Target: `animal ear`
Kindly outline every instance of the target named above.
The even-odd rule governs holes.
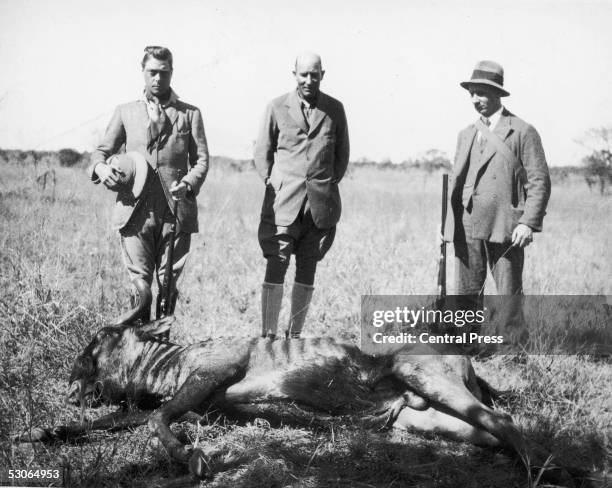
[[[145,324],[134,329],[138,336],[145,335],[156,336],[168,331],[170,327],[174,321],[174,316],[169,316]]]

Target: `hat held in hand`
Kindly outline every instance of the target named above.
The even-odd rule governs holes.
[[[116,169],[118,174],[120,186],[117,193],[126,194],[132,194],[134,198],[138,198],[142,193],[146,180],[148,169],[148,164],[144,157],[139,152],[131,151],[126,153],[114,155],[107,160],[107,164]]]
[[[500,96],[509,96],[509,93],[503,88],[504,78],[504,72],[503,67],[498,63],[493,61],[485,60],[477,63],[474,69],[470,80],[459,83],[461,84],[459,85],[469,91],[471,85],[487,85],[496,88],[499,92]]]

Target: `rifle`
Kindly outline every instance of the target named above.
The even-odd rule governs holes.
[[[447,290],[446,283],[446,262],[447,256],[446,247],[446,243],[444,239],[445,225],[447,215],[448,185],[448,174],[443,174],[442,183],[442,200],[441,223],[440,234],[442,238],[442,242],[440,244],[440,253],[438,269],[438,301],[439,303],[443,302],[446,297]]]
[[[172,306],[172,292],[173,260],[176,231],[177,220],[178,200],[173,200],[173,216],[169,236],[169,242],[167,252],[166,266],[162,283],[162,292],[158,295],[157,312],[157,320],[168,315]]]

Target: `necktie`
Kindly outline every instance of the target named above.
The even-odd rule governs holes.
[[[309,127],[310,125],[310,119],[312,112],[312,107],[307,105],[306,103],[302,102],[302,111],[306,122]]]
[[[480,131],[479,132],[478,136],[479,138],[479,143],[482,150],[486,144],[486,139]],[[486,127],[490,127],[491,123],[490,119],[486,117],[481,117],[482,122]]]
[[[146,105],[150,121],[149,124],[149,134],[148,149],[151,150],[159,141],[166,119],[166,115],[164,110],[158,102],[153,100],[147,100]]]

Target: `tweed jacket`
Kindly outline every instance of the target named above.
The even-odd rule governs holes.
[[[349,159],[349,137],[344,107],[339,101],[321,92],[308,125],[303,116],[297,91],[293,91],[273,100],[268,106],[256,145],[254,162],[260,177],[267,183],[261,216],[262,220],[281,226],[288,226],[295,220],[304,202],[307,197],[314,224],[321,229],[330,228],[338,222],[341,212],[341,203],[338,184],[346,171]]]
[[[196,198],[207,174],[209,157],[207,144],[202,117],[198,108],[178,100],[166,107],[165,111],[171,126],[171,134],[164,145],[149,152],[147,148],[149,119],[144,99],[117,106],[107,129],[104,138],[92,155],[89,171],[93,182],[100,183],[94,170],[98,163],[105,163],[108,158],[119,151],[124,143],[126,151],[136,151],[143,155],[149,164],[149,171],[154,171],[160,178],[169,206],[173,209],[173,204],[169,189],[173,181],[185,181],[191,188],[185,198],[179,201],[177,214],[177,231],[189,233],[198,232],[197,207]],[[140,199],[127,200],[122,194],[118,194],[112,218],[113,229],[121,229],[127,224]]]
[[[472,195],[471,221],[473,225],[472,238],[498,243],[510,243],[513,230],[520,223],[528,226],[535,231],[541,231],[544,217],[551,190],[551,185],[548,168],[540,137],[535,129],[524,121],[504,109],[500,118],[493,132],[501,138],[514,154],[522,165],[515,169],[491,143],[487,143],[479,163],[477,176]],[[478,132],[476,126],[472,124],[459,133],[451,180],[449,196],[451,209],[445,231],[445,240],[456,243],[465,241],[465,233],[461,223],[461,216],[463,212],[462,193],[468,167],[470,153]]]

